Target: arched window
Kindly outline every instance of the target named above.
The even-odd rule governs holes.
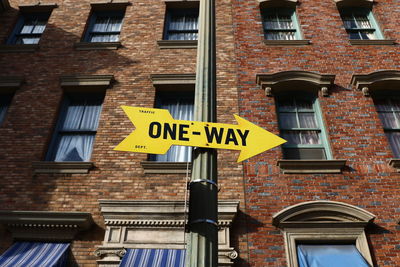
[[[273,216],[273,225],[283,230],[284,235],[288,265],[290,267],[308,267],[310,262],[318,263],[317,266],[372,266],[372,261],[364,229],[370,223],[375,219],[374,215],[360,208],[345,203],[330,201],[310,201],[291,206],[279,212]]]

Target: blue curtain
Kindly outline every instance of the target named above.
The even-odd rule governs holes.
[[[189,99],[183,98],[185,99],[172,99],[162,100],[161,105],[157,108],[165,109],[169,110],[173,118],[179,120],[193,120],[193,114],[194,108],[193,99]],[[187,146],[171,146],[167,153],[162,155],[155,155],[156,161],[173,162],[186,162],[191,161],[192,148]]]
[[[55,153],[54,161],[89,161],[92,151],[92,149],[101,111],[101,99],[92,99],[84,96],[82,99],[72,100],[66,106],[63,123],[59,127],[59,131],[58,142]]]
[[[297,247],[298,259],[299,267],[370,267],[370,266],[357,249],[355,245],[321,245],[298,245]]]
[[[91,32],[90,42],[115,42],[119,41],[119,37],[122,25],[122,14],[117,14],[115,15],[111,14],[109,15],[105,15],[97,16],[93,25]]]

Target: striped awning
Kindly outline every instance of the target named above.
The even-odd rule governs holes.
[[[185,263],[185,250],[169,249],[128,249],[127,252],[123,258],[120,267],[184,267]]]
[[[2,255],[0,257],[0,267],[14,267],[18,266],[31,267],[61,267],[66,266],[66,263],[68,255],[67,250],[70,244],[68,243],[51,243],[29,242],[16,242]]]

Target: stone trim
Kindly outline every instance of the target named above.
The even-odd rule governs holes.
[[[346,203],[322,200],[320,201],[313,201],[300,203],[289,207],[273,215],[273,225],[283,230],[285,242],[288,267],[298,267],[296,245],[301,242],[311,242],[316,243],[329,241],[346,242],[350,242],[354,243],[360,252],[373,267],[367,240],[364,229],[367,225],[373,222],[375,215],[358,207]]]
[[[371,92],[382,90],[398,90],[400,83],[400,70],[385,70],[383,71],[379,71],[364,75],[362,74],[353,75],[351,82],[351,86],[355,87],[356,89],[361,90],[364,96],[370,96]]]
[[[372,8],[374,1],[375,0],[334,0],[339,9],[340,8],[348,6],[352,6],[363,7]]]
[[[305,174],[326,173],[341,173],[346,164],[346,160],[278,160],[277,164],[280,168],[284,174],[292,174],[301,173]]]
[[[397,170],[397,172],[400,172],[400,159],[390,159],[389,161],[389,165]]]
[[[314,88],[310,88],[320,90],[323,96],[328,96],[328,90],[334,84],[335,75],[319,74],[314,72],[302,71],[284,71],[271,74],[256,74],[256,81],[265,91],[266,96],[273,96],[274,92],[276,91],[293,90],[293,84],[304,83],[308,84],[305,89],[310,87],[310,83]]]
[[[20,88],[24,80],[23,77],[19,76],[0,76],[0,93],[11,93],[15,92],[18,88]]]
[[[355,45],[393,45],[396,43],[394,39],[379,39],[363,40],[359,40],[349,39],[350,43],[350,44]]]
[[[44,12],[51,12],[53,9],[58,7],[59,6],[55,3],[41,3],[39,0],[36,4],[32,5],[33,4],[25,5],[20,5],[19,8],[21,12],[25,13]]]
[[[10,4],[9,4],[8,0],[0,0],[0,12],[2,12],[10,8]]]
[[[94,167],[94,163],[92,162],[57,162],[45,161],[42,161],[38,162],[32,162],[32,166],[34,174],[47,173],[70,174],[86,174]]]
[[[88,230],[94,222],[90,213],[78,212],[61,212],[39,211],[0,211],[0,224],[3,224],[11,232],[14,239],[27,240],[36,240],[71,241],[78,232]]]
[[[114,80],[114,75],[71,75],[69,76],[62,76],[60,79],[61,86],[64,90],[73,91],[73,90],[82,91],[91,89],[96,91],[103,90],[109,88]]]
[[[141,164],[145,174],[186,174],[188,168],[188,172],[190,175],[191,171],[191,167],[192,165],[190,162],[188,167],[186,162],[167,162],[147,161],[142,161]]]
[[[157,43],[160,49],[197,49],[197,40],[158,40]]]
[[[299,46],[312,44],[310,40],[264,40],[264,43],[269,46]]]
[[[186,218],[185,211],[187,207],[183,201],[142,201],[130,200],[126,201],[122,200],[99,200],[101,212],[103,216],[106,227],[106,231],[103,243],[96,251],[98,266],[118,266],[121,256],[117,253],[123,248],[152,248],[175,249],[183,249],[185,246],[184,238],[185,234],[184,230]],[[218,246],[219,250],[218,255],[218,266],[231,266],[234,259],[238,256],[236,251],[230,245],[230,237],[229,233],[232,222],[237,212],[239,202],[235,201],[219,201],[218,210],[218,234],[219,238]]]
[[[154,86],[163,85],[172,85],[185,84],[194,85],[196,81],[196,74],[151,74],[150,77],[152,81]]]
[[[30,52],[34,52],[39,49],[39,45],[37,44],[3,44],[1,45],[0,46],[0,53],[19,53]]]
[[[122,47],[121,42],[98,42],[94,43],[88,42],[80,42],[74,44],[74,48],[77,50],[116,50],[121,47]]]

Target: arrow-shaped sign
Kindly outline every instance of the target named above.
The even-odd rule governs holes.
[[[194,121],[176,120],[172,117],[168,110],[164,109],[144,108],[139,107],[121,106],[133,124],[137,128],[117,146],[114,150],[156,154],[165,154],[172,145],[177,145],[223,149],[242,150],[237,161],[240,162],[249,158],[286,142],[287,141],[238,116],[234,115],[238,125]]]

